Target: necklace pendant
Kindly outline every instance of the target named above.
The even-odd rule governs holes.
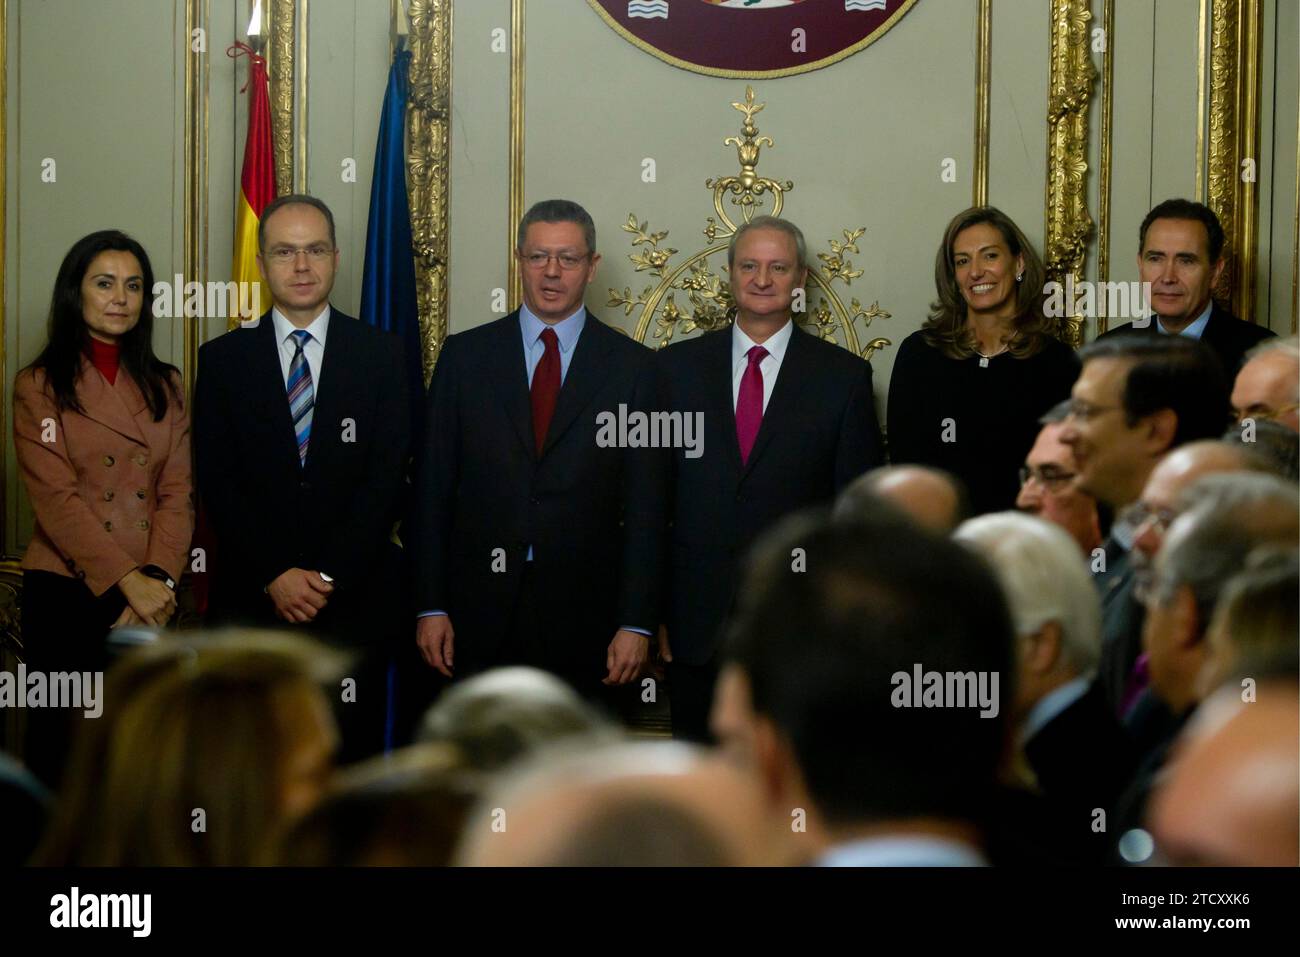
[[[979,364],[981,368],[987,368],[989,364],[989,358],[981,355],[980,359]]]

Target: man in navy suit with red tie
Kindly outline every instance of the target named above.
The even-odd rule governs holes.
[[[842,487],[883,460],[869,364],[851,352],[801,330],[793,320],[794,292],[803,287],[807,274],[806,245],[801,231],[789,221],[762,215],[741,226],[732,237],[728,253],[731,289],[737,311],[733,326],[672,345],[660,354],[662,400],[668,410],[704,414],[703,451],[673,450],[669,483],[670,539],[666,634],[661,636],[661,652],[667,664],[674,736],[706,741],[722,628],[732,609],[742,557],[757,536],[783,516],[808,506],[829,505]]]
[[[443,675],[461,677],[501,664],[526,664],[549,669],[595,700],[638,677],[660,617],[657,599],[663,536],[663,451],[598,442],[602,414],[650,409],[655,392],[653,353],[587,312],[582,299],[599,263],[592,219],[578,203],[552,199],[533,206],[520,222],[516,251],[522,274],[524,306],[507,317],[449,337],[442,348],[429,390],[424,445],[418,456],[415,550],[416,641],[427,663]]]

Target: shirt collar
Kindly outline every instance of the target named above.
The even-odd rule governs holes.
[[[835,846],[824,853],[816,863],[820,866],[880,867],[884,866],[955,867],[984,866],[987,862],[977,849],[963,842],[929,835],[893,835],[867,838]]]
[[[323,311],[304,329],[324,347],[331,314],[331,306],[327,303]],[[273,308],[271,314],[277,338],[277,343],[283,345],[297,329],[277,308]]]
[[[761,344],[774,359],[781,363],[793,332],[794,322],[792,318],[786,321],[784,326]],[[733,360],[733,365],[743,360],[753,346],[758,345],[744,333],[738,322],[733,322],[732,326]]]
[[[1213,300],[1211,300],[1197,319],[1184,328],[1178,335],[1196,340],[1201,340],[1213,309]],[[1157,318],[1157,328],[1160,333],[1167,335],[1171,334],[1164,327],[1161,321]]]
[[[1021,741],[1025,742],[1029,740],[1049,723],[1086,694],[1089,683],[1088,677],[1079,677],[1056,688],[1041,698],[1031,709],[1021,730]]]
[[[539,318],[525,305],[520,306],[520,322],[525,344],[530,348],[535,344],[544,330],[549,327],[556,331],[560,352],[568,353],[576,343],[583,328],[587,317],[585,305],[580,305],[577,311],[559,322],[552,324],[545,323]]]

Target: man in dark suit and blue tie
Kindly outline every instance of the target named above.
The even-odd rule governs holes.
[[[756,537],[783,516],[805,507],[830,503],[845,485],[883,460],[869,364],[858,356],[799,329],[793,319],[794,299],[807,277],[806,246],[802,232],[789,221],[762,215],[741,226],[732,237],[727,256],[736,314],[733,326],[672,345],[660,355],[662,400],[668,410],[704,416],[703,454],[673,450],[670,480],[669,594],[661,653],[667,662],[674,735],[690,739],[707,740],[709,712],[717,674],[720,631],[731,610],[744,553]]]
[[[462,677],[501,664],[526,664],[552,670],[593,700],[636,678],[647,658],[650,638],[660,621],[657,598],[663,537],[662,451],[597,441],[603,416],[651,408],[654,397],[653,353],[587,312],[582,299],[598,265],[593,220],[580,205],[566,200],[548,200],[532,206],[519,225],[516,251],[522,274],[524,306],[506,317],[447,338],[431,381],[416,487],[416,639],[426,662],[447,677]]]
[[[290,194],[267,204],[259,225],[259,265],[272,295],[272,308],[255,323],[213,339],[200,349],[194,415],[197,483],[216,546],[207,566],[212,578],[207,617],[211,622],[263,626],[301,626],[342,646],[367,652],[355,671],[355,706],[342,711],[345,753],[352,758],[380,748],[385,693],[386,640],[400,622],[407,581],[400,550],[390,539],[401,510],[410,441],[410,410],[401,340],[332,309],[329,301],[339,257],[332,214],[320,199]]]

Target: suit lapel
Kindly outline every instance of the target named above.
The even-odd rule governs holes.
[[[142,445],[148,445],[135,417],[146,407],[143,395],[125,368],[119,368],[114,385],[110,385],[90,360],[83,356],[76,391],[85,416]]]
[[[798,383],[804,380],[809,358],[807,334],[801,331],[795,322],[766,410],[762,417],[758,434],[742,474],[742,480],[747,477],[771,441],[774,433],[785,426],[785,422],[796,407]]]
[[[519,439],[532,458],[536,453],[531,417],[531,405],[526,360],[523,350],[519,311],[517,311],[498,323],[500,342],[492,352],[496,366],[495,373],[490,380],[501,383],[501,397],[505,412]]]
[[[729,326],[713,334],[714,338],[712,354],[708,356],[709,380],[717,383],[710,396],[714,410],[723,431],[722,444],[726,449],[731,475],[738,478],[743,471],[736,428],[733,382],[733,329]]]
[[[268,310],[253,331],[251,355],[249,359],[249,373],[251,378],[250,401],[254,408],[261,408],[275,435],[276,454],[290,456],[295,467],[300,467],[296,437],[279,359],[280,344],[277,340],[274,323]]]
[[[609,373],[609,365],[605,360],[610,344],[607,336],[618,334],[604,328],[596,317],[588,311],[583,329],[574,348],[574,353],[561,388],[543,447],[542,457],[549,451],[572,425]]]

